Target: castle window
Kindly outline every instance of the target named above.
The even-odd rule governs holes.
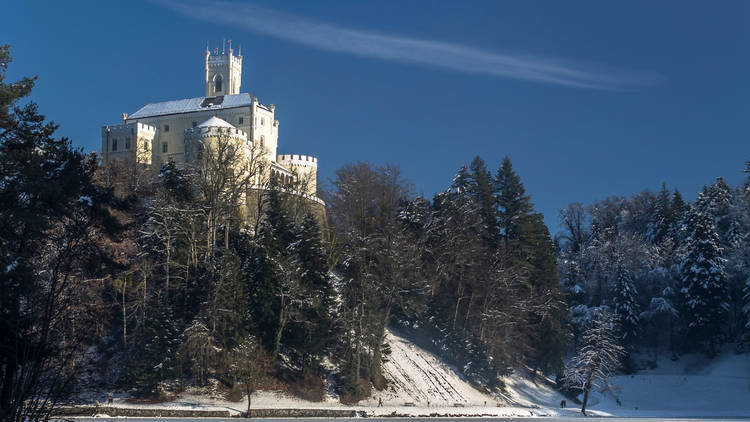
[[[262,148],[266,147],[265,146],[265,139],[264,135],[261,135],[260,140],[261,149]]]
[[[169,125],[164,125],[164,130],[165,132],[169,132],[170,129]]]
[[[239,124],[244,124],[244,119],[243,117],[239,117]]]
[[[117,147],[118,147],[117,143],[117,139],[115,138],[113,138],[112,143],[112,151],[117,151]]]
[[[217,75],[215,79],[215,91],[219,92],[222,91],[222,79],[221,75]]]
[[[168,151],[168,143],[166,142],[165,141],[162,145],[162,151],[163,153],[167,153]]]
[[[264,125],[265,123],[265,119],[263,118],[261,118],[261,125]]]
[[[192,122],[192,126],[194,129],[197,125],[197,122],[195,121]]]
[[[126,137],[125,142],[125,149],[128,150],[130,149],[131,141],[130,137]]]

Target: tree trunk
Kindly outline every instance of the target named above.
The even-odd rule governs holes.
[[[279,312],[279,317],[278,324],[274,340],[274,347],[272,355],[274,360],[277,359],[280,352],[280,344],[286,320],[285,313],[284,309],[283,298],[282,299],[281,308]]]
[[[380,331],[377,342],[374,346],[373,351],[373,357],[371,369],[371,373],[375,376],[380,375],[381,371],[382,351],[382,344],[384,340],[386,328],[390,318],[390,314],[392,306],[393,293],[388,298]]]
[[[252,391],[249,385],[251,383],[250,382],[246,380],[246,389],[248,400],[246,418],[250,418],[251,401],[251,397]]]
[[[584,384],[584,395],[582,404],[581,411],[583,415],[586,415],[586,407],[588,399],[590,388],[591,390],[592,383],[593,371],[592,371],[588,374],[586,382]]]
[[[589,388],[586,388],[584,391],[583,403],[582,404],[581,411],[584,416],[586,415],[586,408],[589,392]]]
[[[122,308],[123,330],[123,347],[126,351],[127,345],[126,341],[127,337],[127,326],[126,301],[125,297],[126,293],[126,284],[127,282],[124,278],[122,281]]]

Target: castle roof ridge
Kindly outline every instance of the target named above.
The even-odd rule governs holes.
[[[206,96],[152,103],[147,104],[134,113],[128,116],[128,120],[174,114],[180,114],[201,111],[217,110],[251,106],[256,99],[251,93],[241,93],[237,94],[224,95],[220,102],[217,97],[206,97]],[[204,100],[217,98],[215,102]]]

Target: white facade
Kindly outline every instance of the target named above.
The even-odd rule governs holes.
[[[313,181],[305,194],[316,197],[317,158],[298,154],[277,155],[279,122],[275,117],[275,105],[262,105],[257,98],[248,93],[240,93],[242,69],[242,56],[235,56],[233,50],[229,49],[227,54],[215,54],[205,51],[206,96],[148,104],[129,116],[123,113],[122,124],[102,126],[102,156],[105,164],[111,160],[126,156],[125,142],[129,137],[128,146],[133,148],[138,143],[151,155],[139,158],[139,162],[156,166],[171,160],[179,164],[186,163],[186,136],[192,129],[214,117],[218,117],[243,133],[252,148],[259,149],[272,168],[284,174],[291,174]]]

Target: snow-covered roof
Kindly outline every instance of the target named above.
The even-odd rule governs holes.
[[[252,105],[254,97],[247,93],[242,93],[238,94],[212,97],[201,97],[170,101],[147,104],[137,111],[128,117],[128,120],[155,116],[195,112],[195,111],[216,110],[248,106]]]
[[[220,127],[235,128],[234,126],[222,119],[216,116],[214,116],[209,119],[198,125],[196,126],[199,127]]]

